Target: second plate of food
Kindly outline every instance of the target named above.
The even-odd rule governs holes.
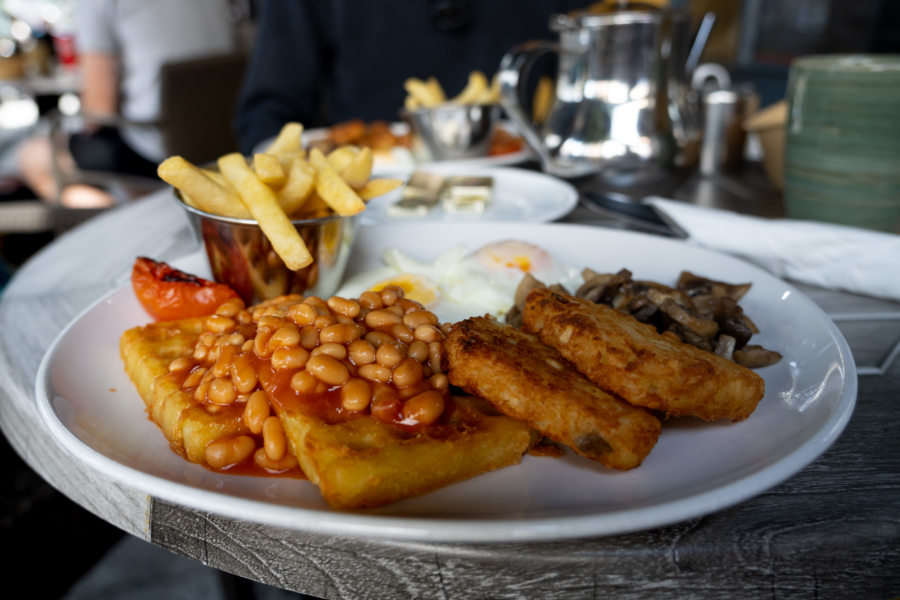
[[[536,171],[506,167],[479,167],[457,162],[424,164],[414,173],[405,175],[407,185],[369,202],[366,211],[360,216],[363,224],[375,224],[391,222],[532,222],[536,223],[554,221],[567,215],[577,204],[578,192],[570,183]],[[427,183],[422,190],[412,194],[417,177]]]

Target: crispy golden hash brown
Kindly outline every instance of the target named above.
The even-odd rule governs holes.
[[[150,324],[125,331],[119,345],[125,368],[145,403],[149,415],[162,430],[174,450],[191,461],[215,469],[262,474],[295,472],[298,464],[330,505],[341,510],[371,507],[421,494],[488,471],[518,463],[539,436],[525,424],[494,412],[491,407],[472,397],[452,398],[446,376],[439,369],[443,332],[429,323],[437,319],[414,302],[401,302],[401,290],[388,290],[378,297],[372,292],[360,302],[332,297],[330,305],[318,298],[286,295],[246,309],[238,298],[227,301],[211,316]],[[402,343],[387,331],[398,331],[409,343]],[[373,308],[382,304],[404,310],[391,311]],[[427,344],[415,336],[431,339]]]
[[[673,335],[659,334],[653,326],[643,323],[610,307],[540,287],[528,293],[523,313],[523,329],[539,336],[543,342],[555,348],[597,385],[620,396],[632,404],[662,411],[670,415],[691,415],[710,421],[721,419],[742,420],[751,414],[764,394],[764,380],[754,372],[723,358],[680,341]]]
[[[483,317],[476,317],[454,324],[447,338],[445,359],[451,383],[488,400],[503,413],[524,421],[551,439],[569,446],[582,455],[616,469],[629,469],[639,465],[656,443],[661,429],[660,421],[644,409],[632,406],[601,389],[586,379],[564,360],[556,350],[545,345],[533,336]]]

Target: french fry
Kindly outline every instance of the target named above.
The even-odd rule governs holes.
[[[451,100],[451,102],[462,104],[472,104],[477,102],[478,98],[480,98],[488,87],[488,81],[484,74],[480,71],[471,71],[469,76],[467,85],[460,94]]]
[[[236,191],[272,245],[275,251],[289,269],[298,270],[311,264],[314,259],[294,226],[281,207],[273,190],[264,184],[248,166],[244,157],[239,153],[231,153],[219,158],[217,163],[221,172]]]
[[[404,101],[404,109],[411,112],[422,108],[422,106],[417,99],[410,95],[407,95]]]
[[[290,216],[297,212],[306,202],[315,186],[315,169],[303,159],[296,159],[291,166],[285,183],[276,193],[279,202],[287,215]]]
[[[318,169],[330,166],[326,156],[324,154],[318,147],[312,147],[309,153],[308,161],[311,166],[318,171]]]
[[[331,215],[333,212],[330,206],[321,199],[314,190],[309,196],[307,200],[296,213],[296,217],[302,219],[313,219]]]
[[[346,183],[354,188],[362,187],[368,180],[371,174],[374,163],[374,157],[371,148],[367,147],[360,149],[349,163],[341,169],[335,169]]]
[[[201,171],[215,182],[224,187],[230,189],[230,185],[221,173],[217,170],[209,168],[202,168]],[[235,195],[236,199],[238,197]]]
[[[431,92],[432,96],[438,103],[442,103],[446,101],[446,96],[444,91],[442,87],[436,77],[432,76],[426,80],[426,84]]]
[[[188,196],[195,207],[203,211],[228,217],[243,218],[250,218],[250,213],[233,190],[216,182],[202,170],[180,156],[173,156],[165,160],[159,165],[157,170],[159,177]]]
[[[490,85],[475,101],[476,104],[497,104],[500,100],[500,89],[499,78],[497,74],[495,74],[491,81]]]
[[[404,89],[420,104],[424,107],[431,107],[436,106],[443,101],[436,95],[434,89],[425,82],[415,77],[410,77],[404,83]]]
[[[317,148],[313,148],[310,152],[309,160],[311,165],[316,168],[316,192],[339,216],[352,216],[365,210],[365,203],[356,193],[331,167],[327,159]]]
[[[400,179],[386,178],[381,179],[372,179],[366,182],[361,188],[357,189],[357,193],[365,202],[371,199],[388,193],[402,186],[404,182]]]
[[[329,153],[326,157],[330,166],[337,172],[341,171],[353,162],[360,150],[354,146],[340,146]]]
[[[298,151],[302,150],[302,144],[301,140],[303,127],[300,123],[290,122],[284,125],[275,139],[265,151],[268,154],[272,154],[277,155],[285,152]]]
[[[287,175],[277,155],[258,153],[253,156],[253,169],[261,181],[271,187],[276,188],[281,187],[286,181]]]
[[[296,159],[306,159],[306,151],[301,149],[302,150],[297,150],[287,151],[277,154],[277,157],[285,173],[289,173],[290,169]]]

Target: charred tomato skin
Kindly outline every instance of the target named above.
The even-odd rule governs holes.
[[[147,313],[156,321],[164,321],[208,315],[224,302],[237,296],[236,292],[226,285],[213,282],[176,269],[165,263],[145,257],[138,257],[134,264],[131,277],[133,289],[138,300]]]

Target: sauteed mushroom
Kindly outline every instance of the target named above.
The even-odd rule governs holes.
[[[659,332],[675,335],[683,341],[732,360],[747,367],[756,368],[776,363],[782,358],[779,353],[747,343],[758,330],[751,319],[745,315],[738,302],[751,287],[750,283],[732,284],[702,277],[688,271],[682,271],[674,288],[652,281],[634,280],[629,270],[622,269],[616,273],[599,273],[586,268],[582,272],[584,283],[576,290],[575,295],[593,302],[606,304],[641,321],[653,324]],[[528,292],[543,284],[527,274],[516,291],[515,304],[507,315],[507,321],[517,327],[521,325],[521,310]]]

